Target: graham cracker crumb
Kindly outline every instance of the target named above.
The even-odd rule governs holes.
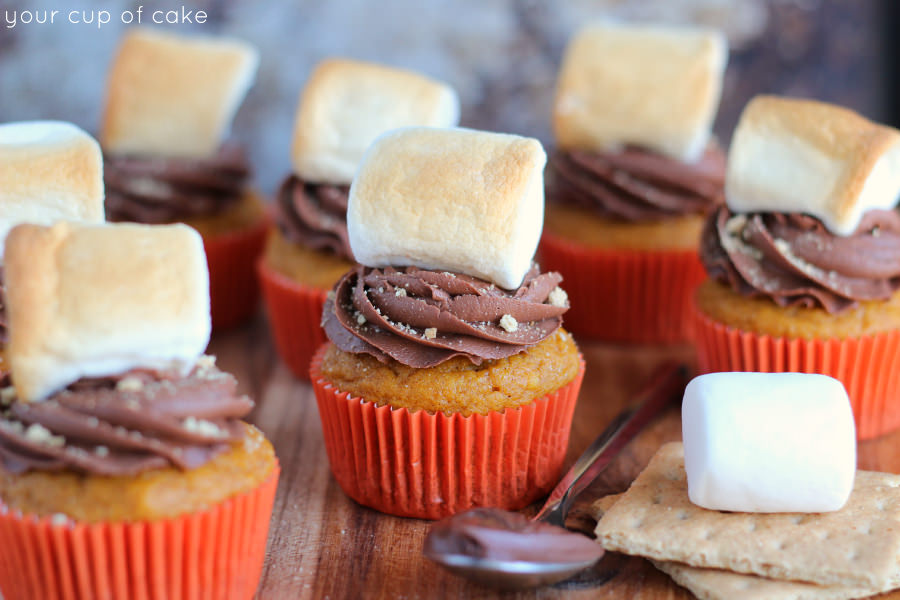
[[[557,286],[549,293],[548,300],[551,305],[555,307],[566,307],[568,303],[568,297],[566,292],[561,288]]]
[[[124,392],[136,392],[142,390],[144,386],[143,382],[139,378],[132,376],[127,376],[116,383],[116,390]]]
[[[515,318],[508,314],[504,314],[499,321],[499,325],[506,331],[511,333],[517,331],[518,327],[518,323]]]
[[[209,421],[192,417],[188,417],[182,422],[182,426],[187,430],[194,433],[208,437],[223,437],[224,433],[217,425]]]
[[[100,445],[102,446],[97,446],[94,448],[94,452],[97,456],[104,457],[108,456],[109,455],[109,451],[108,447],[104,446]]]
[[[25,430],[25,438],[30,441],[44,445],[55,447],[61,447],[65,445],[65,437],[53,435],[47,428],[37,423],[34,423]]]
[[[437,329],[434,327],[430,327],[432,328],[426,328],[424,332],[424,337],[427,339],[432,339],[436,338],[437,333]]]
[[[405,289],[401,287],[395,289],[395,296],[400,297],[406,297],[407,293],[406,289]]]
[[[9,406],[16,397],[16,392],[14,386],[8,386],[0,389],[0,405]]]

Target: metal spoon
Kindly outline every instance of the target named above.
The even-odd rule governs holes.
[[[599,476],[627,443],[658,415],[681,397],[687,381],[687,367],[668,361],[656,371],[637,397],[637,407],[626,410],[617,416],[577,460],[553,490],[542,508],[530,521],[520,514],[493,508],[472,509],[435,523],[426,538],[423,551],[427,558],[458,575],[483,584],[504,589],[522,589],[555,583],[564,580],[596,563],[603,554],[603,549],[587,537],[564,529],[565,518],[575,498]]]

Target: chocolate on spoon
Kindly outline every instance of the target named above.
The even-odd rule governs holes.
[[[657,416],[682,396],[687,380],[687,369],[674,363],[667,363],[658,369],[639,395],[639,406],[621,413],[585,451],[554,489],[540,512],[532,520],[520,514],[496,508],[478,508],[460,513],[435,523],[426,537],[423,551],[426,557],[456,574],[489,586],[507,589],[521,589],[551,584],[566,579],[596,563],[603,555],[602,547],[586,536],[564,529],[565,517],[575,497],[600,475],[623,447]]]

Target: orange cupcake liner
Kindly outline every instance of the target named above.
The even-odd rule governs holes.
[[[314,352],[327,340],[321,325],[323,309],[327,295],[326,291],[300,284],[281,274],[267,265],[263,257],[258,262],[257,267],[270,324],[278,354],[296,377],[308,380],[310,363]]]
[[[279,470],[277,464],[273,474],[255,489],[222,502],[204,511],[161,521],[82,524],[65,521],[59,523],[52,517],[24,516],[0,504],[0,589],[5,600],[33,600],[129,598],[135,600],[197,600],[210,598],[248,600],[254,596],[261,575]]]
[[[380,406],[340,391],[322,377],[320,369],[327,343],[314,356],[310,370],[332,473],[346,494],[360,504],[397,516],[436,519],[478,506],[494,506],[512,510],[520,509],[548,493],[559,478],[566,452],[574,410],[585,369],[584,360],[575,379],[558,390],[522,407],[466,417],[459,414],[432,413]]]
[[[900,427],[900,330],[852,338],[809,339],[775,337],[729,327],[712,319],[695,307],[696,335],[698,366],[701,373],[731,371],[820,373],[841,380],[847,390],[855,418],[858,439],[871,439]]]
[[[696,250],[619,250],[586,247],[544,232],[539,251],[543,271],[559,271],[564,279],[562,285],[569,297],[571,308],[565,315],[566,329],[579,336],[625,343],[678,343],[692,340],[692,299],[694,291],[706,276]]]
[[[269,218],[262,218],[259,222],[248,228],[229,233],[203,238],[209,270],[212,327],[217,330],[226,329],[242,324],[253,314],[257,307],[259,298],[259,288],[255,271],[255,263],[263,251],[269,227]]]

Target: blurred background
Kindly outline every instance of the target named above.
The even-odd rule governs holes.
[[[599,17],[674,23],[699,23],[724,29],[730,41],[731,51],[716,132],[725,144],[744,104],[754,94],[764,92],[816,98],[848,106],[875,120],[898,123],[897,66],[894,51],[898,43],[900,3],[895,0],[486,0],[209,0],[196,2],[147,1],[144,16],[151,10],[203,10],[209,15],[206,24],[162,25],[175,32],[232,35],[258,45],[262,60],[257,79],[234,124],[233,137],[247,145],[260,188],[269,195],[288,170],[291,128],[298,95],[313,65],[325,56],[340,55],[415,69],[453,84],[460,93],[465,126],[530,135],[552,145],[549,121],[555,76],[568,37],[582,24]],[[143,3],[123,0],[68,0],[63,8],[54,0],[0,0],[0,50],[0,122],[44,118],[70,120],[95,134],[103,100],[106,70],[124,27],[118,17],[124,10],[134,10]],[[114,16],[109,24],[73,24],[59,18],[55,24],[18,23],[10,28],[12,11],[55,9],[91,11],[106,10]]]

